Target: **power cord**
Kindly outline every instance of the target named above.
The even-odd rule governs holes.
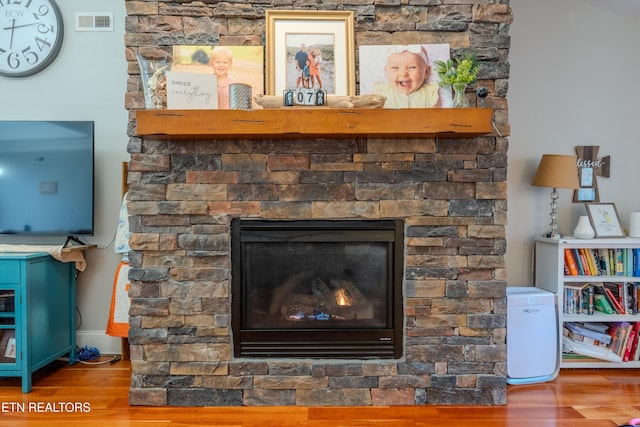
[[[106,360],[91,362],[101,356],[99,350],[95,347],[86,345],[83,347],[76,346],[76,355],[75,360],[80,363],[94,365],[113,363],[117,361],[121,360],[121,356],[116,354],[110,356],[112,357]],[[68,357],[66,360],[68,361]]]

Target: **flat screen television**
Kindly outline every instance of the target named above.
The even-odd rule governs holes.
[[[0,234],[5,235],[77,236],[94,234],[94,121],[0,121]]]

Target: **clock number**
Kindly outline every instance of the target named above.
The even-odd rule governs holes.
[[[48,6],[46,5],[42,5],[38,8],[38,12],[34,12],[33,14],[38,20],[40,16],[41,17],[46,16],[49,12],[50,10]]]
[[[31,51],[31,46],[28,46],[28,47],[22,50],[23,55],[25,59],[28,64],[32,65],[38,62],[39,58],[36,52]]]
[[[29,46],[21,51],[23,57],[27,64],[31,65],[36,64],[39,60],[38,54],[31,50],[31,46]],[[18,52],[11,52],[7,57],[7,65],[12,69],[18,69],[21,65],[21,58]],[[2,53],[7,52],[3,50]]]
[[[17,69],[20,65],[20,60],[17,52],[11,52],[7,57],[7,65],[12,69]]]
[[[23,2],[23,0],[8,0],[4,1],[0,0],[0,7],[4,7],[6,5],[15,4],[13,5],[21,6]],[[33,0],[28,0],[24,6],[24,7],[28,9],[30,7]]]
[[[42,34],[46,34],[50,32],[53,33],[55,33],[55,29],[53,25],[39,24],[37,28],[38,28],[38,31]]]
[[[51,48],[51,44],[47,39],[39,38],[41,37],[36,37],[35,40],[39,50],[41,53],[45,48],[46,47]]]

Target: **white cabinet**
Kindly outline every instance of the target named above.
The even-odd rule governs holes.
[[[563,311],[565,294],[564,289],[565,284],[594,283],[640,282],[640,278],[632,275],[565,275],[565,249],[578,249],[582,248],[597,249],[629,249],[640,248],[640,239],[634,238],[581,239],[567,238],[554,239],[539,237],[535,241],[535,275],[534,280],[536,287],[550,291],[557,295],[559,316],[560,337],[562,336],[563,322],[640,322],[640,314],[605,314],[598,311],[591,315],[585,314],[567,314]],[[618,367],[633,368],[640,367],[640,361],[618,362],[599,361],[593,358],[587,361],[563,358],[561,367],[578,367],[585,368]]]

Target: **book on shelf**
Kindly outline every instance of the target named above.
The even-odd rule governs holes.
[[[624,249],[622,248],[616,248],[615,251],[615,258],[616,262],[615,265],[616,267],[615,274],[619,276],[623,276],[624,274],[624,258],[625,260],[624,253]]]
[[[613,276],[640,277],[640,248],[564,248],[565,274],[571,276],[583,275],[588,276],[596,276],[600,275]]]
[[[606,323],[596,322],[582,322],[582,326],[589,329],[600,332],[606,332],[609,328],[607,324]]]
[[[564,249],[565,268],[569,271],[569,275],[575,276],[579,275],[578,267],[575,259],[571,249],[567,248]]]
[[[634,344],[637,343],[637,338],[638,328],[639,322],[634,322],[631,327],[629,331],[622,358],[623,358],[623,361],[628,361],[633,360],[632,356],[634,348]]]
[[[596,293],[594,296],[594,305],[596,310],[605,314],[615,314],[615,310],[613,308],[609,303],[606,297],[602,294]]]
[[[564,313],[571,314],[594,314],[595,309],[594,302],[594,293],[593,286],[589,283],[564,283]]]
[[[597,304],[596,303],[596,308],[601,311],[607,314],[626,314],[616,297],[611,290],[606,286],[606,283],[594,283],[594,291]],[[609,313],[608,307],[602,301],[602,299],[606,300],[609,306],[613,309],[613,313]],[[603,297],[597,297],[597,295],[601,295]]]
[[[611,343],[612,339],[611,335],[610,335],[605,332],[599,332],[585,327],[581,324],[576,322],[565,322],[564,327],[573,334],[567,334],[567,336],[576,335],[580,336],[579,342],[586,342],[582,337],[591,338],[596,341],[597,345],[601,343],[607,345]],[[591,340],[586,340],[592,343]]]
[[[603,322],[598,331],[592,330],[577,322],[565,322],[563,330],[563,351],[598,358],[604,360],[621,362],[636,361],[640,360],[640,322]],[[601,331],[606,326],[606,332]]]
[[[584,343],[571,340],[571,339],[563,335],[562,340],[563,353],[573,353],[585,356],[587,356],[611,362],[622,362],[622,358],[608,348]]]
[[[610,297],[614,302],[614,307],[618,314],[627,314],[625,298],[625,287],[623,283],[619,282],[614,283],[607,282],[603,283],[605,291]]]
[[[595,276],[599,275],[599,270],[597,265],[597,261],[595,257],[595,255],[592,249],[588,248],[583,248],[582,250],[584,254],[584,256],[588,265],[588,268],[590,275]]]
[[[600,268],[600,272],[601,270],[603,275],[609,275],[611,270],[610,267],[609,257],[608,253],[608,249],[600,248],[597,251]]]
[[[640,323],[636,322],[638,324],[635,337],[635,340],[632,347],[632,351],[630,356],[630,360],[633,361],[639,361],[640,359]]]

